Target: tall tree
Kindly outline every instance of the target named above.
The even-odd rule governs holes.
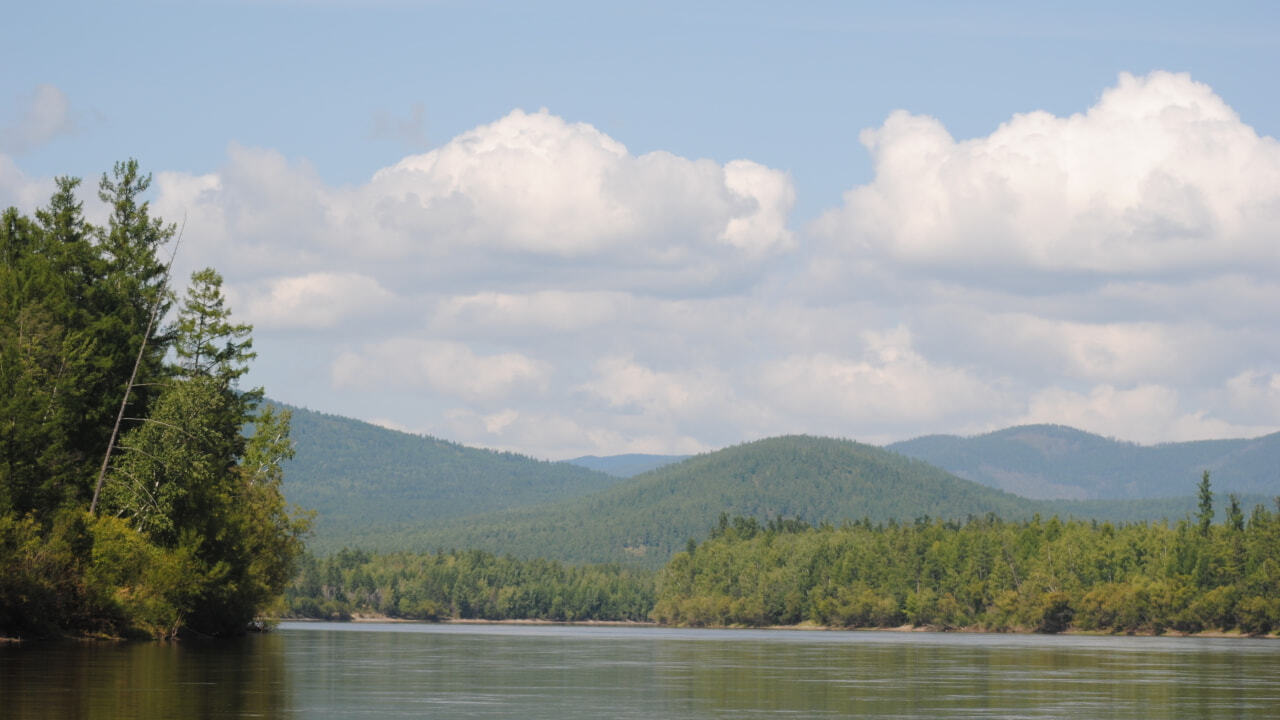
[[[250,325],[233,323],[221,289],[222,278],[209,268],[195,273],[179,309],[173,340],[177,363],[147,418],[122,438],[104,503],[111,513],[126,518],[156,544],[193,560],[196,576],[188,586],[183,626],[207,634],[229,634],[243,628],[257,610],[288,581],[298,555],[306,523],[287,511],[280,489],[279,463],[293,454],[288,437],[288,419],[268,408],[255,417],[254,411],[263,394],[260,388],[243,391],[237,386],[253,357]],[[249,422],[256,428],[250,439],[242,434]]]
[[[1205,469],[1198,487],[1199,507],[1197,516],[1200,534],[1207,537],[1214,517],[1213,500],[1209,471]]]

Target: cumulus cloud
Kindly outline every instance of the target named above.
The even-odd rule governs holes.
[[[715,371],[707,370],[675,373],[658,371],[643,365],[628,357],[614,356],[601,359],[595,363],[595,377],[581,387],[611,407],[629,411],[637,411],[685,417],[707,409],[714,403],[730,400],[724,381]]]
[[[932,362],[914,350],[909,330],[901,326],[885,332],[869,331],[864,334],[866,348],[860,357],[846,357],[824,352],[794,354],[781,360],[764,364],[758,383],[771,402],[797,416],[818,415],[843,427],[873,429],[906,423],[932,423],[968,412],[988,412],[1004,403],[997,390],[965,369]]]
[[[337,387],[362,389],[379,388],[424,389],[478,403],[498,400],[514,392],[537,391],[546,387],[552,370],[545,364],[524,354],[514,352],[480,355],[462,343],[395,338],[341,354],[332,365],[332,380]]]
[[[1046,423],[1063,424],[1099,434],[1142,443],[1174,442],[1202,439],[1258,436],[1273,431],[1272,427],[1234,423],[1211,415],[1205,410],[1185,410],[1177,388],[1153,384],[1145,384],[1124,388],[1104,383],[1082,392],[1051,386],[1032,395],[1026,415],[1019,419],[1018,423]]]
[[[44,145],[58,137],[73,132],[76,128],[68,98],[58,87],[48,84],[41,84],[22,102],[19,117],[0,129],[0,151],[15,154],[20,154]]]
[[[582,292],[570,290],[547,290],[530,293],[483,292],[445,298],[436,308],[434,321],[437,325],[451,329],[468,328],[509,333],[544,333],[550,331],[580,331],[603,325],[615,319],[624,308],[634,305],[632,295],[616,292]]]
[[[289,162],[276,152],[231,146],[226,167],[205,176],[159,173],[156,208],[169,214],[187,212],[191,231],[229,263],[279,268],[289,260],[308,268],[340,256],[358,263],[395,263],[402,272],[448,280],[464,276],[527,275],[530,266],[574,268],[580,282],[584,265],[593,269],[601,285],[702,284],[741,272],[742,266],[793,248],[796,239],[786,223],[795,198],[790,179],[783,173],[743,159],[722,165],[710,160],[691,160],[661,151],[632,156],[622,144],[586,123],[570,123],[545,111],[530,113],[517,110],[493,123],[470,130],[428,153],[410,156],[378,172],[364,185],[338,188],[325,185],[308,165]]]
[[[230,145],[224,166],[208,174],[159,173],[154,208],[165,217],[189,216],[182,260],[224,271],[236,309],[276,338],[305,339],[338,398],[393,426],[418,428],[464,442],[554,457],[623,452],[691,452],[768,435],[802,431],[886,442],[928,432],[979,432],[1022,422],[1054,422],[1143,442],[1260,434],[1280,425],[1280,386],[1272,360],[1280,350],[1270,308],[1280,301],[1273,230],[1280,222],[1280,152],[1274,139],[1254,133],[1213,91],[1183,75],[1123,76],[1089,108],[1065,118],[1038,111],[1016,115],[987,136],[958,141],[935,119],[898,111],[864,136],[876,175],[801,234],[787,227],[796,194],[787,174],[744,159],[723,163],[660,152],[637,154],[592,126],[540,112],[517,111],[380,170],[365,183],[336,187],[306,163],[270,150]],[[317,381],[285,362],[284,382],[297,382],[297,401],[313,395]]]
[[[243,288],[228,288],[229,298],[247,321],[261,328],[331,328],[350,318],[371,314],[390,305],[395,297],[379,284],[376,279],[355,273],[336,273],[319,272],[298,276],[277,278]]]
[[[1156,72],[1141,78],[1125,74],[1087,112],[1061,118],[1042,111],[1016,115],[988,136],[957,142],[937,119],[901,111],[893,113],[880,128],[864,131],[860,137],[874,161],[875,180],[847,193],[842,207],[823,216],[815,228],[849,253],[868,253],[919,266],[1018,269],[1114,274],[1266,267],[1274,270],[1280,257],[1273,230],[1280,222],[1280,142],[1257,134],[1213,90],[1183,74]]]
[[[23,212],[29,213],[47,202],[56,187],[52,179],[37,179],[28,177],[9,156],[0,154],[0,208],[16,207]]]
[[[1220,345],[1211,329],[1149,322],[1112,322],[1090,323],[1063,320],[1022,313],[983,315],[972,330],[994,359],[1002,354],[1034,361],[1053,376],[1100,381],[1118,382],[1160,378],[1188,378],[1202,364],[1201,355]]]
[[[1280,373],[1268,372],[1250,368],[1230,378],[1226,384],[1229,408],[1254,422],[1280,426]]]
[[[715,449],[697,438],[683,434],[669,427],[642,429],[628,423],[618,428],[615,423],[600,422],[605,418],[579,419],[543,410],[519,411],[509,408],[493,413],[480,413],[464,408],[456,408],[446,413],[447,419],[444,429],[451,438],[492,448],[522,452],[538,447],[538,456],[556,459],[566,459],[603,452],[618,453],[693,454]]]

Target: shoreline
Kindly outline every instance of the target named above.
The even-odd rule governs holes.
[[[819,632],[846,632],[953,633],[1012,635],[1057,635],[1091,637],[1154,637],[1232,639],[1256,639],[1273,640],[1280,639],[1280,633],[1274,632],[1261,635],[1250,635],[1238,632],[1227,632],[1216,630],[1191,633],[1171,630],[1162,633],[1144,632],[1115,632],[1069,629],[1059,633],[1040,633],[1026,629],[993,630],[977,626],[951,627],[901,625],[882,627],[847,627],[819,625],[814,623],[758,626],[748,625],[724,625],[692,626],[666,625],[651,621],[618,621],[596,620],[564,621],[540,619],[497,619],[451,618],[433,621],[368,614],[359,614],[345,620],[329,620],[317,618],[271,618],[272,623],[285,622],[398,623],[476,625],[516,625],[606,627],[644,627],[682,629],[741,630],[777,630]]]

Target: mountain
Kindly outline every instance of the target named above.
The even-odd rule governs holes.
[[[354,539],[363,547],[412,549],[475,548],[524,556],[542,556],[573,562],[623,562],[658,566],[690,538],[704,538],[721,513],[761,518],[798,517],[815,524],[822,522],[910,520],[923,515],[958,519],[992,512],[1007,518],[1027,517],[1042,508],[1039,504],[967,481],[932,466],[880,448],[844,440],[791,435],[757,441],[698,456],[645,473],[588,496],[553,504],[486,514],[428,526],[403,524]]]
[[[933,435],[888,445],[888,449],[938,466],[967,479],[1030,498],[1096,499],[1147,498],[1177,496],[1191,494],[1203,471],[1210,470],[1215,493],[1233,492],[1269,496],[1280,494],[1280,433],[1249,439],[1213,440],[1144,446],[1115,440],[1058,425],[1027,425],[972,437]]]
[[[642,473],[685,460],[691,456],[685,455],[625,454],[608,456],[599,456],[589,455],[571,459],[564,462],[599,471],[621,478],[628,478]]]
[[[395,431],[360,421],[271,402],[292,411],[291,435],[295,446],[295,457],[284,464],[283,491],[288,502],[317,512],[311,546],[317,553],[337,549],[353,534],[375,532],[389,525],[431,523],[473,514],[557,501],[589,494],[619,482],[617,477],[570,464],[537,460],[522,455],[472,448],[438,439]]]

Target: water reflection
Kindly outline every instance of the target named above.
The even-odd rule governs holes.
[[[1280,644],[1273,641],[741,631],[691,631],[600,627],[365,625],[287,625],[275,633],[234,643],[34,646],[0,649],[0,716],[18,718],[216,718],[243,717],[346,718],[654,718],[846,717],[915,718],[1122,718],[1275,717],[1280,706]]]
[[[0,647],[0,716],[24,720],[43,720],[139,718],[276,718],[284,714],[289,693],[284,665],[286,637],[267,634],[229,641],[173,643],[58,643]]]

